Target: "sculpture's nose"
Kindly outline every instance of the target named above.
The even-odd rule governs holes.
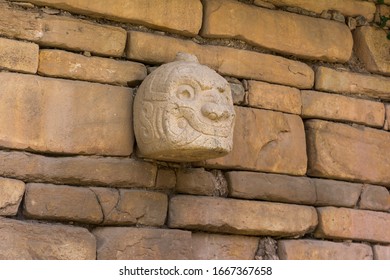
[[[227,119],[231,114],[230,110],[229,109],[226,105],[221,105],[214,103],[207,103],[202,106],[201,111],[203,115],[211,120],[216,121]]]

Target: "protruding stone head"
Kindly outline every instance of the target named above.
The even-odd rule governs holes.
[[[181,162],[198,161],[223,156],[230,152],[232,148],[234,121],[235,116],[230,86],[224,78],[208,67],[200,64],[195,56],[182,53],[178,53],[175,61],[161,66],[152,72],[142,83],[137,92],[134,103],[134,127],[137,144],[142,156],[154,159]]]

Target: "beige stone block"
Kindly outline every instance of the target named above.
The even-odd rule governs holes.
[[[174,170],[161,168],[159,169],[158,170],[156,180],[156,189],[169,190],[174,189],[176,185],[176,174]]]
[[[262,82],[254,81],[248,81],[248,102],[249,106],[258,108],[278,111],[295,114],[301,114],[301,108],[302,106],[300,92],[298,89],[290,87],[271,84]]]
[[[327,241],[313,240],[280,240],[278,243],[278,250],[279,258],[285,260],[373,260],[373,251],[369,245],[356,243],[339,243]]]
[[[373,245],[374,259],[376,260],[390,260],[390,246]]]
[[[312,88],[314,79],[314,72],[309,66],[303,63],[272,55],[220,46],[200,45],[192,41],[185,40],[148,33],[133,31],[129,31],[128,44],[126,54],[129,59],[155,64],[160,64],[173,61],[178,52],[185,52],[193,54],[197,56],[201,64],[206,65],[223,75],[259,80],[292,86],[299,88]],[[159,45],[159,48],[154,47]]]
[[[338,179],[350,181],[356,181],[365,182],[382,185],[390,183],[390,177],[387,166],[390,164],[390,160],[388,156],[390,149],[390,133],[380,130],[364,127],[355,127],[345,124],[335,123],[317,120],[310,120],[305,123],[307,138],[308,160],[308,174],[313,176]]]
[[[198,260],[253,260],[257,250],[259,242],[259,238],[255,237],[229,235],[225,235],[202,233],[193,233],[192,237],[193,259]]]
[[[264,110],[240,107],[235,107],[236,113],[235,129],[233,140],[233,151],[226,156],[216,159],[207,160],[204,166],[227,169],[239,169],[298,175],[304,175],[306,172],[306,161],[307,163],[305,136],[303,122],[299,116]]]
[[[15,149],[23,149],[44,152],[70,154],[94,154],[127,156],[131,154],[133,149],[132,112],[132,93],[131,89],[120,87],[76,81],[71,81],[56,79],[44,78],[37,76],[9,73],[0,73],[0,112],[6,117],[0,125],[0,146]]]
[[[170,199],[168,226],[171,228],[177,228],[193,230],[201,230],[211,232],[250,235],[285,236],[299,236],[312,231],[317,224],[317,215],[314,207],[287,204],[240,200],[223,198],[199,196],[179,195]]]
[[[87,57],[79,54],[58,50],[41,50],[39,56],[39,64],[38,73],[44,76],[57,77],[71,79],[88,81],[111,84],[115,85],[130,86],[139,84],[146,76],[146,68],[143,64],[127,61],[121,61],[112,59],[96,57]]]
[[[389,91],[390,85],[390,78],[373,75],[360,74],[346,71],[339,71],[324,67],[319,67],[316,73],[315,88],[316,90],[347,94],[361,96],[366,96],[386,100],[390,100],[390,95]]]
[[[383,103],[368,100],[358,99],[341,95],[325,93],[316,91],[301,91],[302,101],[302,114],[303,118],[332,120],[353,122],[370,126],[382,128],[384,123],[385,115],[385,109]]]
[[[317,208],[319,222],[316,230],[314,234],[316,238],[348,239],[373,242],[390,243],[390,214],[388,213],[343,208],[327,207],[323,207],[321,208]]]
[[[24,182],[17,180],[5,178],[0,178],[0,216],[13,216],[17,214],[17,213],[25,191],[25,186]]]
[[[362,209],[382,211],[389,211],[390,209],[390,194],[388,190],[384,187],[371,185],[365,185],[363,188],[360,199],[359,204],[359,208]]]
[[[0,38],[0,68],[12,71],[27,73],[36,73],[38,66],[39,47],[37,44],[18,41],[2,38]]]
[[[390,45],[390,40],[387,39],[387,31],[377,27],[362,26],[358,28],[354,31],[354,49],[356,53],[358,58],[364,63],[367,70],[371,72],[380,74],[390,76],[390,51],[389,53]]]
[[[385,118],[384,129],[386,130],[390,130],[390,104],[385,104],[385,113],[386,117]]]
[[[346,25],[335,21],[330,21],[319,18],[309,17],[281,11],[265,9],[231,0],[209,0],[204,2],[204,12],[202,29],[200,34],[205,37],[212,38],[234,38],[243,40],[248,43],[257,46],[269,49],[278,53],[294,55],[306,59],[323,60],[333,62],[347,62],[351,56],[353,44],[352,34]]]
[[[18,220],[0,218],[0,259],[7,260],[96,260],[96,241],[93,235],[87,229],[78,227],[52,224],[42,224],[34,222],[16,221]]]
[[[97,260],[173,260],[192,259],[191,240],[191,232],[187,231],[163,229],[118,227],[101,227],[92,231],[97,240]]]

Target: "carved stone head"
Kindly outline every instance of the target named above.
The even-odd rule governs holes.
[[[231,151],[235,116],[230,86],[224,78],[208,67],[200,64],[195,56],[179,52],[175,61],[161,66],[152,72],[142,83],[137,92],[134,103],[134,128],[138,147],[142,156],[154,159],[181,162],[198,161],[223,156]]]

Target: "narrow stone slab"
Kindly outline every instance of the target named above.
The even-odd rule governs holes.
[[[132,93],[131,89],[106,85],[75,81],[45,78],[29,75],[9,73],[0,73],[0,111],[4,117],[0,125],[0,146],[2,147],[52,153],[75,154],[94,154],[127,156],[132,153],[134,138],[132,128]]]
[[[390,214],[386,213],[363,210],[359,210],[343,208],[325,207],[317,208],[319,223],[317,228],[314,234],[316,238],[323,238],[346,239],[358,240],[374,242],[390,243]]]
[[[278,254],[280,259],[285,260],[373,260],[373,251],[369,245],[356,243],[339,243],[327,241],[311,240],[280,240],[278,243]]]
[[[317,217],[315,208],[307,206],[301,206],[289,204],[251,201],[212,197],[179,195],[170,199],[168,226],[171,228],[176,228],[207,231],[212,232],[251,235],[284,236],[292,236],[303,235],[308,232],[312,231],[317,224]]]
[[[384,129],[386,130],[390,130],[390,104],[385,104],[386,117],[385,120]]]
[[[306,172],[306,147],[303,123],[299,116],[264,110],[240,107],[235,107],[236,114],[235,127],[233,141],[233,150],[226,156],[219,158],[206,161],[205,166],[226,169],[239,169],[298,175],[304,175]]]
[[[87,229],[78,227],[52,224],[44,224],[20,221],[8,219],[0,218],[0,259],[5,260],[88,260],[96,260],[96,241],[93,235]]]
[[[17,180],[5,178],[0,178],[0,216],[13,216],[17,214],[19,207],[25,191],[25,186],[24,182]]]
[[[385,113],[385,109],[383,103],[349,97],[335,94],[331,94],[315,91],[301,91],[302,101],[302,116],[305,118],[311,118],[344,121],[353,122],[370,126],[382,128],[384,123]]]
[[[388,246],[374,245],[373,247],[374,255],[374,259],[377,260],[390,260],[390,246]]]
[[[97,260],[171,260],[192,259],[191,244],[191,232],[178,230],[157,229],[147,228],[102,227],[94,230],[93,233],[96,237],[97,241]]]
[[[389,91],[390,85],[390,78],[378,76],[361,74],[345,71],[339,71],[324,67],[318,67],[316,74],[315,89],[322,91],[324,91],[362,96],[366,96],[386,100],[390,100],[390,95]]]
[[[235,38],[243,40],[250,44],[257,46],[266,48],[276,52],[293,55],[307,59],[323,60],[333,62],[346,62],[350,57],[352,53],[353,41],[351,32],[347,26],[338,22],[325,20],[320,18],[309,17],[281,11],[265,9],[231,0],[209,0],[204,2],[204,11],[201,35],[210,38]],[[277,24],[274,22],[277,17]]]
[[[372,185],[365,185],[361,194],[360,200],[359,203],[359,208],[362,209],[382,211],[389,211],[390,209],[390,194],[388,190],[384,187]]]
[[[24,42],[2,38],[0,38],[0,68],[18,72],[29,73],[33,74],[37,72],[38,65],[39,47],[37,44]]]
[[[288,85],[300,88],[312,88],[314,81],[314,71],[307,65],[300,62],[287,59],[282,57],[226,47],[201,45],[191,41],[153,34],[134,31],[129,31],[128,44],[126,54],[129,59],[155,64],[160,64],[170,62],[174,60],[177,52],[185,52],[193,54],[197,56],[201,64],[206,65],[223,75],[266,81],[273,83]],[[159,45],[159,48],[154,47]]]
[[[255,237],[242,236],[228,235],[210,234],[204,233],[193,233],[192,237],[193,259],[198,260],[253,260],[255,256],[258,246],[259,242],[259,238]]]
[[[310,120],[305,123],[307,139],[308,157],[308,174],[313,176],[338,179],[350,181],[368,182],[373,184],[386,185],[390,184],[390,175],[387,167],[390,163],[390,159],[388,156],[390,149],[390,133],[380,130],[364,127],[353,127],[348,125],[317,120]]]

